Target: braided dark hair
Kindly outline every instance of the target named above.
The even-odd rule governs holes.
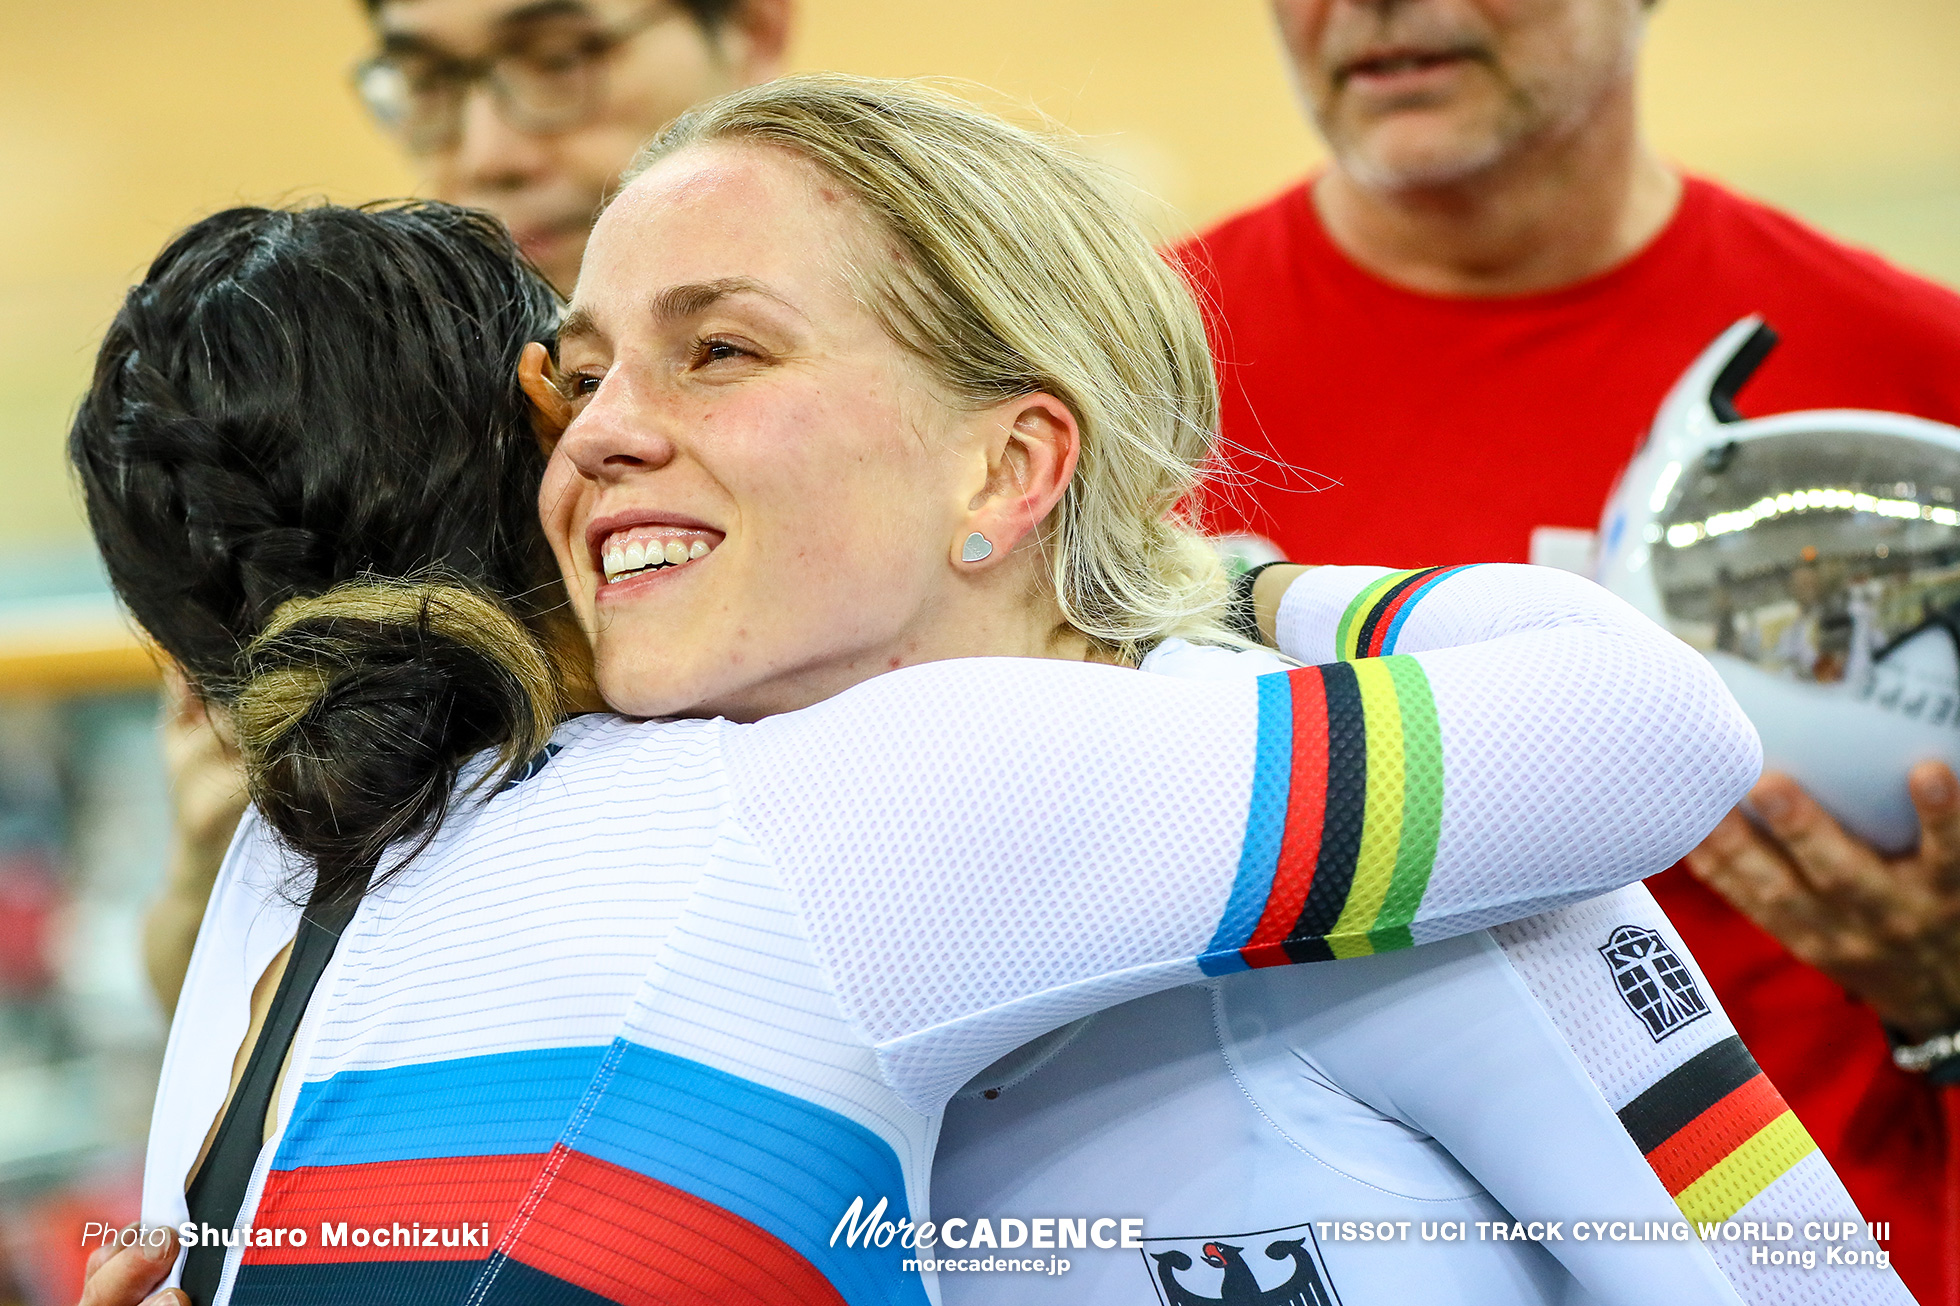
[[[238,714],[252,795],[271,824],[329,880],[358,875],[389,845],[434,832],[465,758],[500,744],[522,764],[557,710],[550,675],[537,672],[564,597],[535,513],[543,459],[515,373],[525,342],[551,339],[559,302],[493,218],[444,204],[392,206],[230,209],[196,224],[173,240],[129,294],[107,333],[68,441],[93,531],[122,602],[208,701]],[[456,639],[459,609],[491,636]]]

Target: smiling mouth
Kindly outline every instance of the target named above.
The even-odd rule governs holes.
[[[1396,50],[1354,60],[1341,68],[1340,79],[1344,83],[1354,78],[1385,78],[1407,73],[1425,71],[1442,66],[1469,61],[1477,57],[1475,51],[1457,48],[1432,51]]]
[[[667,527],[639,526],[614,532],[606,537],[599,551],[599,563],[606,583],[683,567],[707,557],[723,540],[717,533]]]

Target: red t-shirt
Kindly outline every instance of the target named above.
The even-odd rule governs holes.
[[[1691,360],[1739,317],[1760,312],[1783,340],[1739,398],[1746,416],[1822,406],[1888,409],[1960,424],[1960,297],[1704,180],[1689,180],[1675,217],[1645,249],[1612,271],[1555,292],[1508,298],[1444,298],[1399,289],[1356,266],[1327,237],[1304,186],[1225,222],[1180,250],[1209,304],[1221,366],[1224,431],[1235,475],[1214,486],[1216,525],[1268,536],[1295,560],[1416,565],[1527,559],[1533,527],[1593,528],[1616,476],[1643,437],[1664,394]],[[1896,1071],[1875,1017],[1677,868],[1651,881],[1745,1040],[1838,1170],[1868,1219],[1891,1221],[1894,1264],[1921,1300],[1941,1300],[1954,1221],[1944,1202],[1946,1134],[1936,1093],[1921,1078]]]

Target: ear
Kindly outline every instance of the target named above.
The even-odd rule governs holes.
[[[525,345],[519,361],[519,383],[531,404],[533,430],[545,455],[549,457],[572,418],[571,405],[561,389],[555,363],[544,344],[533,342]]]
[[[964,568],[981,569],[995,565],[1038,528],[1063,497],[1074,475],[1080,453],[1080,430],[1071,408],[1052,395],[1039,392],[1010,400],[980,415],[990,432],[985,445],[986,461],[984,481],[972,496],[951,549],[951,557]],[[965,542],[973,532],[983,536],[991,547],[986,557],[971,561],[963,556]]]
[[[742,85],[755,85],[782,76],[794,15],[794,0],[743,0],[728,17],[721,38]]]

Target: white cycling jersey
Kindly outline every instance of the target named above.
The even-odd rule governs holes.
[[[1282,607],[1283,639],[1355,660],[1209,684],[1081,663],[983,657],[907,668],[762,722],[574,720],[526,778],[484,801],[461,801],[427,849],[365,896],[313,994],[228,1254],[220,1303],[618,1303],[629,1306],[922,1303],[937,1289],[901,1248],[832,1237],[853,1200],[884,1201],[893,1221],[925,1215],[940,1107],[977,1070],[1028,1039],[1086,1014],[1209,975],[1404,948],[1581,899],[1661,869],[1692,845],[1744,791],[1760,764],[1753,732],[1702,660],[1593,585],[1551,572],[1496,566],[1414,573],[1322,568],[1293,585]],[[147,1220],[181,1223],[186,1177],[220,1105],[258,976],[292,934],[296,912],[275,893],[288,868],[261,824],[247,820],[215,886],[167,1048],[144,1177]]]
[[[947,1306],[1401,1306],[1516,1306],[1744,1302],[1754,1306],[1911,1302],[1831,1169],[1740,1044],[1692,958],[1645,888],[1636,886],[1513,925],[1340,966],[1258,970],[1141,998],[1036,1041],[980,1074],[949,1105],[934,1168],[934,1209],[959,1247],[940,1247],[942,1290]],[[1145,670],[1204,679],[1270,672],[1277,658],[1171,643],[1145,661]],[[1136,1247],[1122,1247],[1120,1222],[1085,1242],[1055,1220],[1140,1219]],[[1044,1269],[982,1269],[990,1256]]]

